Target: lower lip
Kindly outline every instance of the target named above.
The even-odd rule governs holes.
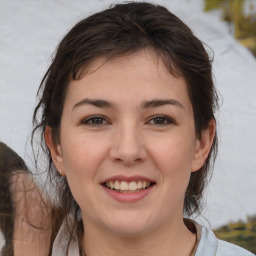
[[[124,193],[109,189],[103,186],[104,189],[107,193],[109,195],[115,199],[116,200],[120,202],[128,202],[126,203],[134,202],[138,201],[146,197],[152,190],[154,186],[154,185],[146,189],[139,191],[141,192],[129,193]]]

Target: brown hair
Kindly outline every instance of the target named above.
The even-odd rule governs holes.
[[[47,125],[51,127],[54,141],[58,143],[61,117],[67,88],[71,80],[79,79],[90,63],[97,58],[104,57],[107,61],[116,57],[131,54],[146,48],[153,49],[163,61],[170,72],[176,76],[181,76],[185,79],[193,109],[196,133],[199,138],[203,130],[207,128],[210,120],[215,120],[214,113],[218,106],[217,94],[213,82],[211,61],[202,43],[182,21],[164,7],[144,2],[131,2],[124,4],[119,4],[97,13],[81,21],[72,28],[59,44],[51,65],[43,78],[38,92],[39,102],[35,109],[33,118],[34,126],[32,138],[38,129],[41,134],[41,144],[49,160],[49,173],[51,181],[55,182],[59,193],[58,202],[59,212],[58,216],[65,220],[68,215],[73,215],[74,222],[69,224],[70,238],[78,232],[82,233],[79,223],[79,213],[80,209],[73,197],[67,183],[66,178],[58,175],[53,164],[50,153],[44,143],[44,131]],[[184,211],[188,216],[200,211],[202,195],[210,168],[214,162],[217,150],[217,137],[216,135],[209,155],[201,169],[192,173],[185,197]]]
[[[17,172],[21,170],[25,172],[29,172],[22,158],[18,156],[15,152],[4,143],[0,142],[0,231],[2,231],[6,242],[5,245],[0,252],[0,255],[5,256],[10,256],[14,255],[13,240],[14,231],[15,215],[15,204],[13,198],[13,194],[11,190],[12,180],[12,176],[14,176]]]

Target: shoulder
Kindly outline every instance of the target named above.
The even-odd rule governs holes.
[[[254,254],[236,245],[220,240],[218,240],[218,252],[216,256],[237,256],[253,256]]]
[[[217,239],[215,235],[212,230],[209,229],[201,226],[200,225],[196,225],[197,229],[201,229],[201,237],[195,256],[206,256],[204,255],[211,256],[255,256],[252,253],[236,245]]]

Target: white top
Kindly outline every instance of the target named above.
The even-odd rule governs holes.
[[[4,236],[1,230],[0,231],[0,254],[1,256],[1,252],[5,244],[5,241]]]
[[[240,247],[230,243],[217,239],[213,232],[213,231],[194,222],[197,230],[197,234],[199,235],[200,239],[196,252],[195,256],[255,256],[255,255],[244,249]],[[52,255],[55,256],[61,256],[65,255],[68,241],[65,237],[63,230],[63,226],[62,226],[54,241]],[[79,250],[77,241],[74,241],[70,246],[68,255],[73,256],[79,256]]]
[[[255,255],[244,249],[240,247],[230,243],[217,239],[214,234],[211,230],[201,226],[201,231],[202,233],[200,241],[197,248],[195,256],[247,256],[255,256]],[[197,227],[200,225],[196,225]]]
[[[64,231],[64,226],[63,223],[59,231],[53,244],[52,255],[55,256],[61,256],[66,255],[66,250],[68,242],[68,239]],[[79,250],[78,243],[77,241],[73,241],[69,246],[68,255],[73,256],[79,256]]]

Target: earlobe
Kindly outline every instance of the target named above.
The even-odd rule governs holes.
[[[53,140],[52,133],[52,128],[49,126],[47,126],[44,133],[45,141],[47,146],[50,151],[52,159],[57,170],[63,170],[63,162],[61,146],[59,143],[57,146]],[[63,174],[63,171],[62,172]]]
[[[196,140],[194,158],[193,156],[192,168],[192,172],[194,172],[200,169],[203,165],[208,156],[209,152],[210,152],[215,135],[216,128],[215,125],[215,121],[212,119],[209,123],[207,129],[203,130],[201,134],[201,138]]]

